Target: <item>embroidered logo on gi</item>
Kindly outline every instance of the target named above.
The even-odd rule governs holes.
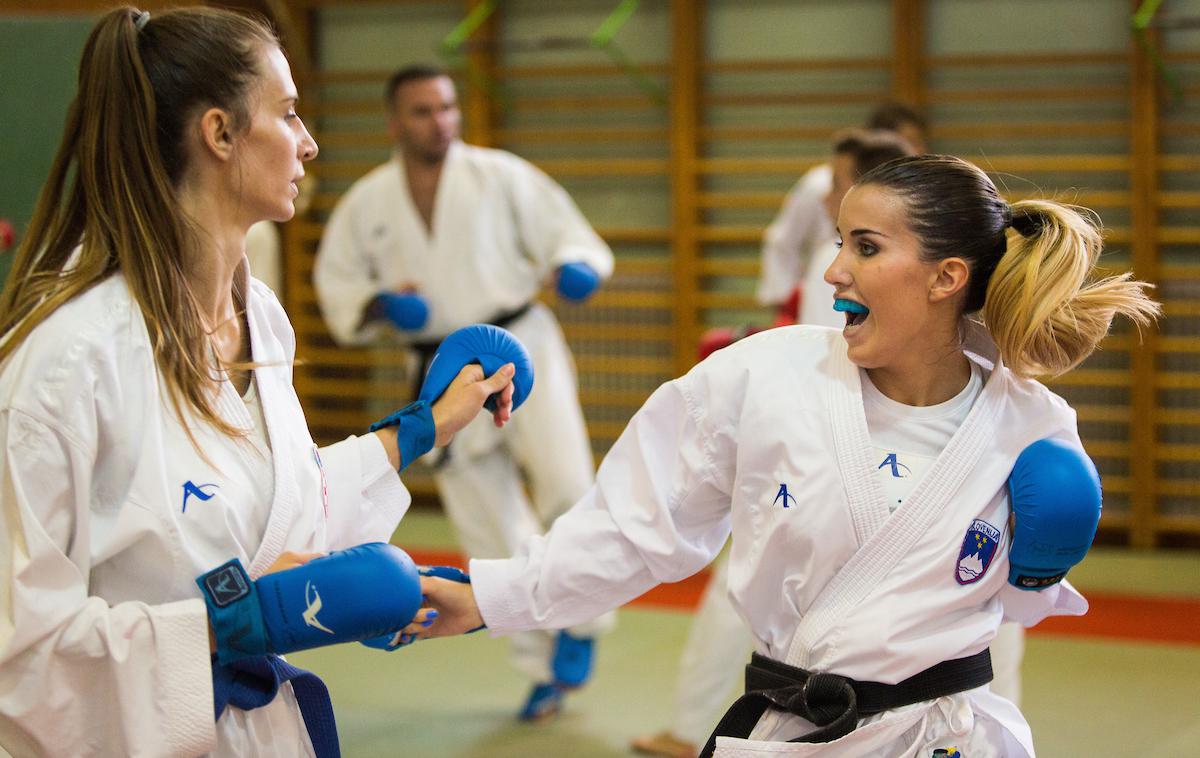
[[[948,748],[943,748],[935,749],[932,755],[932,758],[963,758],[961,753],[956,747],[952,747]]]
[[[892,478],[908,478],[912,473],[910,467],[898,462],[896,453],[894,452],[888,454],[877,468],[878,470],[890,465]],[[901,473],[900,469],[903,469],[903,473]]]
[[[796,503],[795,497],[789,493],[786,483],[781,483],[775,499],[772,505],[777,504],[782,498],[783,504],[783,508],[789,508],[789,499],[793,505]]]
[[[317,465],[320,477],[321,485],[322,501],[323,507],[326,517],[328,517],[328,489],[327,480],[322,461],[319,454],[318,447],[314,444],[312,448],[314,459]]]
[[[967,530],[957,562],[955,576],[958,583],[962,585],[972,584],[982,578],[989,566],[996,552],[1000,536],[1000,530],[981,519],[975,519]]]
[[[322,601],[315,587],[310,580],[305,586],[306,608],[302,615],[305,624],[312,627],[319,629],[330,634],[334,634],[333,630],[326,627],[317,619],[317,614],[322,610]]]
[[[216,494],[207,492],[203,489],[209,487],[215,489],[219,489],[218,485],[211,483],[197,485],[188,479],[183,485],[183,491],[182,512],[186,514],[186,509],[189,497],[194,496],[202,501],[206,501],[212,498]]]

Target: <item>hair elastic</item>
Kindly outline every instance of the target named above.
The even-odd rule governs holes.
[[[1013,225],[1013,210],[1011,205],[1005,201],[1001,201],[1002,205],[1001,213],[1005,228]]]
[[[136,30],[140,32],[146,27],[150,19],[150,13],[147,11],[142,11],[137,17],[134,22]]]

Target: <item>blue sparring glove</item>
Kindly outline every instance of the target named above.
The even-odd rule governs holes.
[[[398,328],[407,331],[416,331],[422,329],[428,320],[429,308],[427,301],[423,296],[415,293],[401,293],[383,292],[376,296],[376,301],[384,316]]]
[[[600,278],[596,271],[588,264],[581,262],[572,262],[561,265],[558,269],[556,288],[559,295],[571,301],[579,302],[588,298],[598,287]]]
[[[329,554],[292,569],[269,574],[252,581],[236,558],[196,579],[206,603],[217,646],[217,660],[222,664],[270,653],[281,653],[370,638],[394,632],[408,625],[421,606],[420,580],[414,563],[403,550],[385,543],[369,543]]]
[[[456,330],[444,339],[431,360],[416,401],[370,426],[369,432],[398,425],[397,438],[401,461],[400,471],[432,448],[436,439],[436,430],[431,409],[464,366],[479,363],[487,377],[507,363],[514,363],[513,411],[523,402],[533,387],[533,363],[526,349],[515,336],[500,327],[484,324],[475,324]],[[494,413],[496,407],[496,396],[486,399],[483,406]]]
[[[534,378],[533,362],[527,350],[517,338],[505,329],[490,324],[474,324],[454,331],[442,341],[432,359],[418,397],[431,406],[444,392],[464,366],[474,363],[481,365],[485,376],[490,376],[507,363],[514,363],[512,407],[514,411],[525,401],[532,389]],[[484,407],[493,412],[497,409],[494,395],[484,402]]]
[[[362,641],[363,645],[374,648],[390,651],[412,644],[415,640],[412,636],[405,634],[401,631]],[[434,576],[462,583],[470,583],[470,578],[467,573],[455,567],[447,566],[423,566],[418,568],[419,576]],[[473,633],[486,627],[481,626],[466,632]],[[429,619],[423,626],[431,625],[433,620]]]
[[[1096,534],[1101,512],[1102,496],[1099,475],[1092,461],[1081,448],[1059,440],[1043,439],[1029,445],[1018,457],[1008,481],[1011,505],[1015,521],[1010,557],[1009,583],[1021,589],[1037,590],[1060,582],[1072,566],[1082,561]]]

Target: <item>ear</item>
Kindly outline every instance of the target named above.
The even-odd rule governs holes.
[[[217,159],[223,161],[232,159],[234,146],[232,120],[229,113],[222,109],[213,107],[206,110],[200,117],[200,141],[203,149]]]
[[[952,298],[965,290],[969,277],[970,269],[964,258],[950,257],[937,262],[935,271],[930,286],[929,298],[932,303],[941,302]]]

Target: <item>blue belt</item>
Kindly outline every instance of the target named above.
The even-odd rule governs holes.
[[[215,719],[219,719],[228,705],[247,711],[267,705],[275,698],[280,686],[285,682],[291,682],[294,693],[317,758],[341,758],[333,709],[327,688],[320,678],[311,672],[292,666],[278,656],[267,655],[243,659],[224,666],[217,663],[214,656],[212,663]]]

